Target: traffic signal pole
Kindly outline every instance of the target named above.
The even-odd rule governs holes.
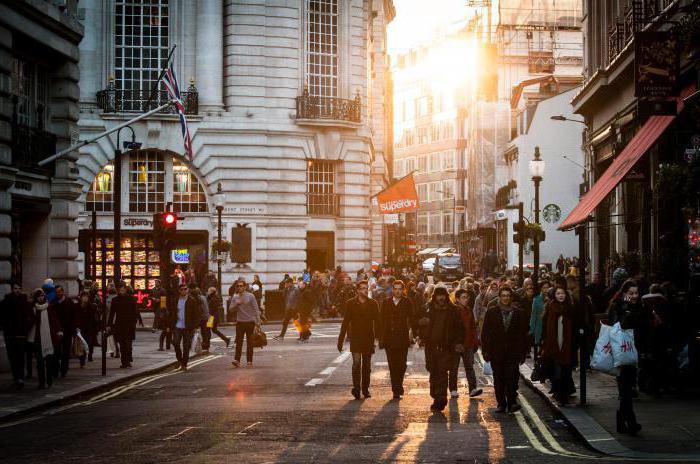
[[[519,279],[520,285],[524,280],[524,245],[522,241],[517,245],[519,245],[518,252]],[[520,225],[524,224],[524,207],[523,202],[518,202],[518,219]],[[537,289],[534,290],[537,292]]]

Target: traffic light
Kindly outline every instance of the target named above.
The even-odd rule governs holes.
[[[163,249],[168,247],[171,243],[175,235],[177,228],[177,224],[178,218],[174,212],[160,212],[158,213],[154,213],[153,218],[153,236],[154,244],[157,249]]]
[[[513,235],[513,243],[515,243],[522,246],[526,240],[525,233],[525,223],[522,221],[520,221],[512,224],[514,234]]]

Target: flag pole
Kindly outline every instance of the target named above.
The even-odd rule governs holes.
[[[158,85],[162,78],[170,62],[172,56],[178,44],[174,44],[168,55],[165,65],[162,69],[157,79],[152,86],[149,98],[144,108],[148,108],[157,90]]]

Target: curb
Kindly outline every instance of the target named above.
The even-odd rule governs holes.
[[[574,432],[582,438],[591,449],[612,457],[658,461],[700,462],[700,454],[689,454],[655,453],[635,451],[623,445],[586,412],[584,408],[578,407],[560,407],[546,392],[530,379],[531,368],[526,364],[520,366],[520,376],[533,391],[545,400],[545,402],[569,424]]]
[[[46,409],[64,402],[69,401],[81,396],[92,393],[122,384],[139,377],[157,372],[178,365],[177,361],[168,360],[152,365],[133,370],[129,374],[116,378],[110,379],[101,377],[82,386],[57,394],[53,397],[49,398],[43,397],[32,402],[26,407],[19,409],[0,412],[0,424],[7,421],[41,410]],[[201,355],[195,354],[189,358],[194,359]]]

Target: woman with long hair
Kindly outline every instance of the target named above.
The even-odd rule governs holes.
[[[546,303],[544,315],[542,350],[541,357],[547,362],[551,363],[553,368],[552,387],[552,392],[555,399],[560,405],[568,403],[568,397],[576,391],[571,374],[576,362],[574,311],[574,305],[568,297],[566,286],[556,285],[554,289],[554,298]]]
[[[29,332],[27,340],[32,343],[35,349],[37,360],[38,388],[43,390],[47,385],[51,386],[54,378],[58,376],[58,367],[56,358],[56,354],[61,342],[63,334],[59,319],[53,307],[49,308],[49,304],[43,289],[35,289],[32,296],[33,303],[32,307],[33,321],[33,325]]]
[[[622,285],[611,301],[608,310],[608,321],[611,326],[619,322],[622,329],[635,329],[635,343],[638,347],[638,331],[640,324],[642,308],[638,283],[632,279],[628,279]],[[637,422],[633,407],[633,396],[636,383],[637,367],[633,365],[620,366],[617,379],[620,405],[616,417],[617,433],[627,433],[634,435],[641,430],[642,426]]]

